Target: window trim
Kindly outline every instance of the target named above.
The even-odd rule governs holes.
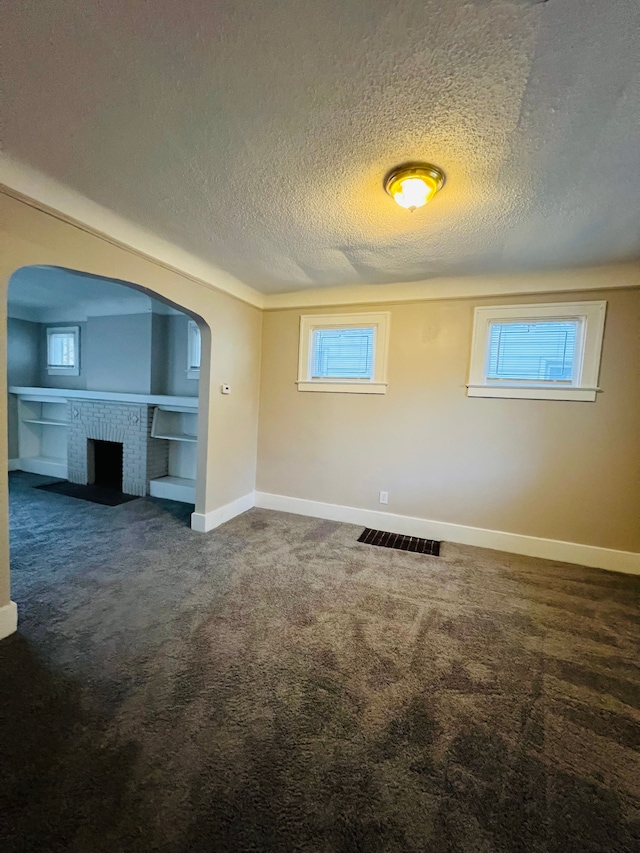
[[[565,400],[589,402],[595,401],[599,388],[598,383],[607,301],[583,301],[577,302],[475,307],[469,376],[467,387],[467,396],[476,397],[551,400]],[[504,321],[515,322],[520,320],[526,322],[550,320],[581,320],[581,333],[577,342],[576,363],[574,370],[574,379],[570,382],[563,380],[515,380],[487,379],[490,323]]]
[[[80,370],[81,357],[80,348],[80,327],[76,325],[74,326],[47,326],[46,331],[47,338],[46,361],[47,371],[48,375],[69,376],[80,376]],[[61,333],[72,333],[74,336],[74,348],[76,355],[76,363],[72,366],[55,366],[49,364],[50,339],[53,334],[59,334]]]
[[[297,389],[300,391],[371,394],[385,394],[387,390],[387,371],[390,317],[390,312],[311,315],[300,315],[300,332]],[[373,360],[373,379],[331,379],[327,378],[313,379],[311,375],[312,336],[314,331],[323,329],[344,328],[370,328],[374,327]]]
[[[195,320],[190,319],[188,322],[187,333],[187,379],[199,379],[200,375],[200,365],[196,368],[191,365],[192,343],[192,335],[195,329],[200,338],[200,344],[201,342],[201,332],[197,323]]]

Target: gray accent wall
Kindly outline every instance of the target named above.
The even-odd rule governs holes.
[[[168,354],[169,316],[153,313],[152,318],[150,378],[150,394],[166,394],[169,383],[169,358]]]
[[[39,384],[40,334],[39,324],[20,319],[8,318],[7,325],[7,377],[8,385],[34,386]],[[8,455],[10,459],[18,458],[18,425],[17,400],[14,395],[9,395],[8,402]]]
[[[151,375],[152,313],[143,314],[91,317],[87,319],[84,352],[84,372],[87,384],[87,390],[116,391],[127,393],[150,393]]]
[[[188,343],[188,326],[189,318],[185,315],[171,315],[166,317],[168,321],[167,350],[167,357],[165,361],[168,369],[166,389],[165,393],[178,396],[198,396],[199,390],[199,379],[187,379]]]
[[[40,324],[20,319],[8,318],[7,323],[7,377],[9,385],[19,385],[26,386],[37,385],[39,381],[40,355],[40,339],[41,331]]]

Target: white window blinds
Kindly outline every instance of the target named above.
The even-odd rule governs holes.
[[[48,366],[59,368],[72,368],[76,366],[76,333],[63,331],[59,332],[50,331],[48,335]]]
[[[487,380],[549,381],[569,382],[573,380],[580,320],[554,320],[537,322],[494,322],[490,323]]]
[[[317,329],[313,331],[311,346],[311,374],[313,379],[325,378],[336,379],[372,379],[374,366],[374,327],[361,328]]]

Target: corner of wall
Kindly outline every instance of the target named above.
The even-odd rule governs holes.
[[[16,603],[12,601],[0,608],[0,640],[16,632],[18,616]]]
[[[191,526],[194,531],[201,533],[206,533],[218,527],[224,523],[247,511],[255,506],[255,492],[252,491],[246,495],[226,505],[206,513],[200,513],[194,512],[191,516]]]

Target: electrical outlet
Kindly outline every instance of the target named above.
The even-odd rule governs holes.
[[[382,504],[388,504],[388,492],[386,491],[380,491],[379,496],[379,503]]]
[[[230,386],[227,384],[222,384],[221,387],[221,393],[226,395],[231,393],[230,392]]]

